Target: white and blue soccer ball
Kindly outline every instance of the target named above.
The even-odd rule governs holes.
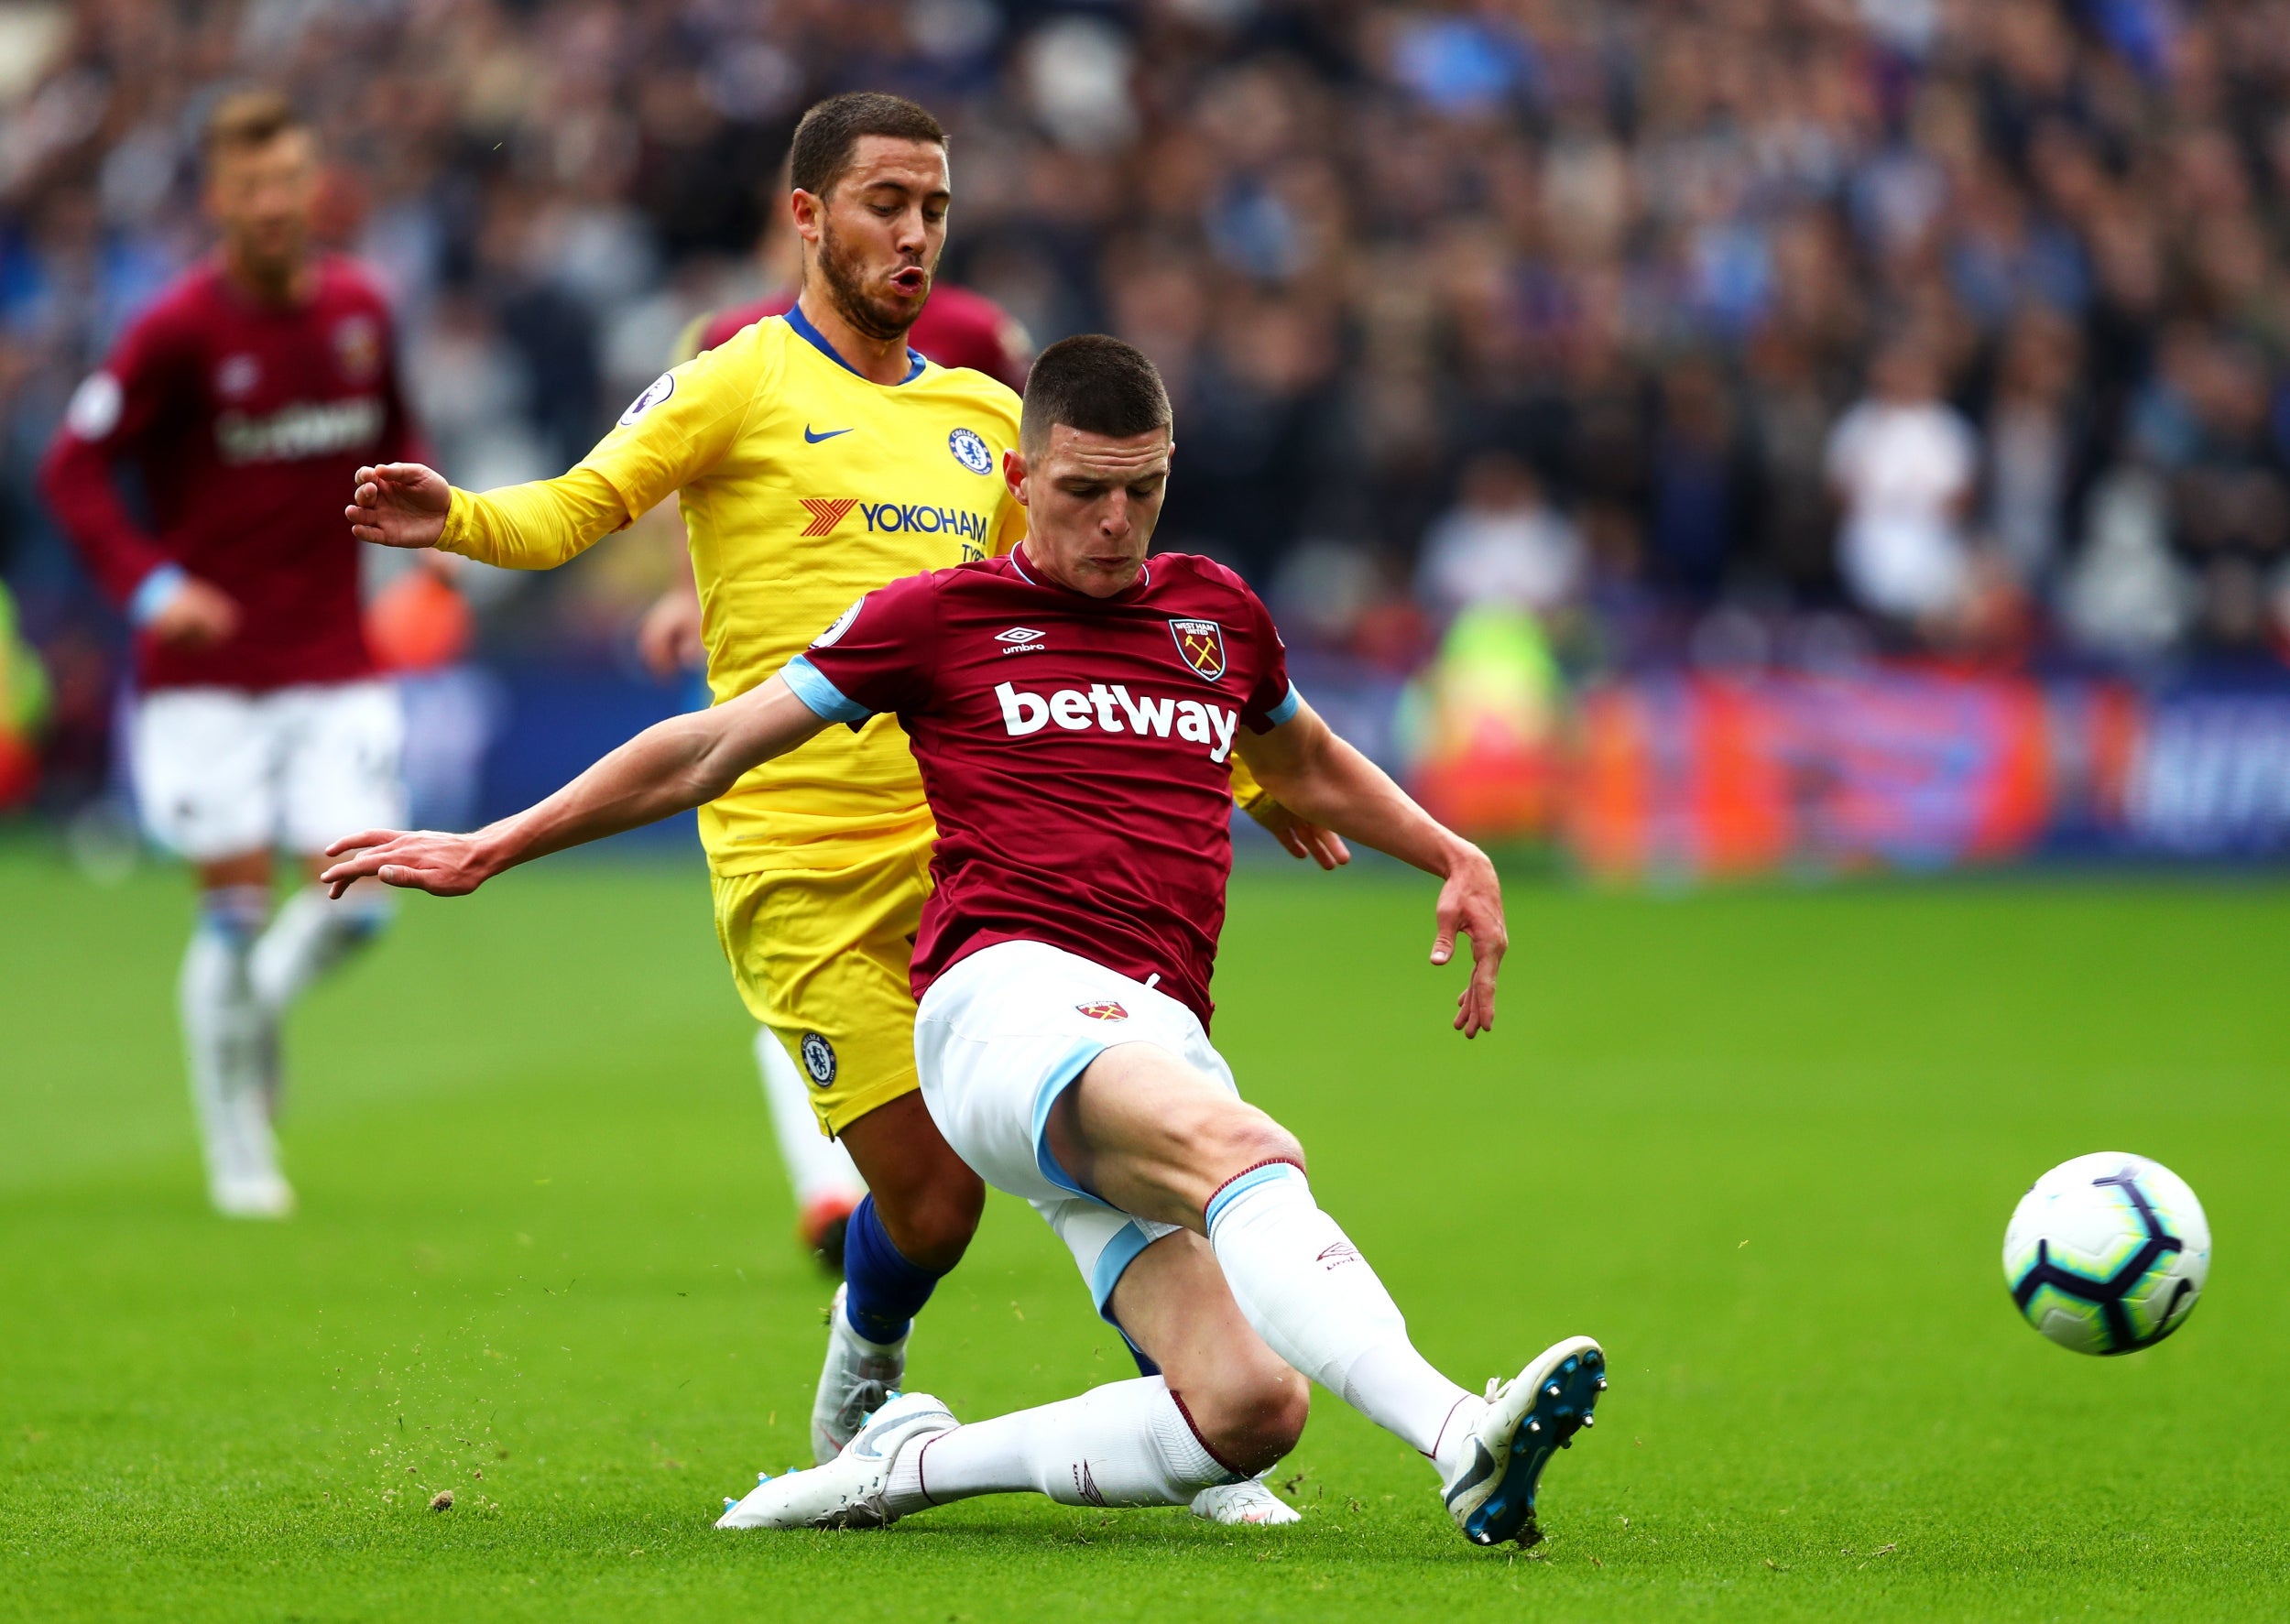
[[[2152,1346],[2176,1331],[2192,1313],[2206,1281],[2210,1254],[2210,1232],[2200,1203],[2185,1181],[2153,1160],[2128,1153],[2100,1152],[2075,1158],[2043,1175],[2020,1201],[2008,1226],[2003,1250],[2005,1281],[2022,1314],[2048,1339],[2079,1353],[2118,1356]]]

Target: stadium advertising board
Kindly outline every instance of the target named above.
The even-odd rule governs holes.
[[[1558,832],[1589,873],[1614,878],[1725,877],[1777,871],[1925,870],[2045,855],[2217,859],[2268,857],[2290,851],[2290,688],[2232,691],[2197,687],[2146,692],[2123,684],[1876,670],[1848,676],[1694,676],[1622,682],[1593,690],[1579,703],[1565,746]]]

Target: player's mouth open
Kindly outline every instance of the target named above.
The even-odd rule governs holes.
[[[893,287],[902,293],[910,295],[919,295],[926,289],[928,283],[927,274],[919,267],[909,267],[893,273],[889,279]]]

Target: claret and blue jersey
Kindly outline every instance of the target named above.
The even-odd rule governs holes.
[[[876,714],[895,713],[908,735],[939,830],[933,881],[912,964],[915,996],[958,958],[1003,940],[1043,941],[1160,987],[1209,1019],[1208,988],[1230,866],[1231,756],[1242,728],[1260,733],[1289,719],[1298,705],[1270,614],[1239,576],[1209,560],[1179,553],[1155,556],[1133,586],[1100,600],[1042,581],[1018,553],[896,582],[866,596],[781,673],[817,714],[857,727]]]

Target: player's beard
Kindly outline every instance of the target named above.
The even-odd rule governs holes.
[[[307,231],[299,225],[267,234],[248,233],[232,246],[231,255],[242,277],[265,298],[281,300],[293,296],[309,260]]]
[[[839,313],[855,330],[869,338],[885,343],[901,338],[910,330],[927,300],[929,286],[926,282],[923,299],[916,301],[911,309],[900,302],[870,296],[864,288],[860,270],[831,228],[823,226],[817,262],[830,299]]]

